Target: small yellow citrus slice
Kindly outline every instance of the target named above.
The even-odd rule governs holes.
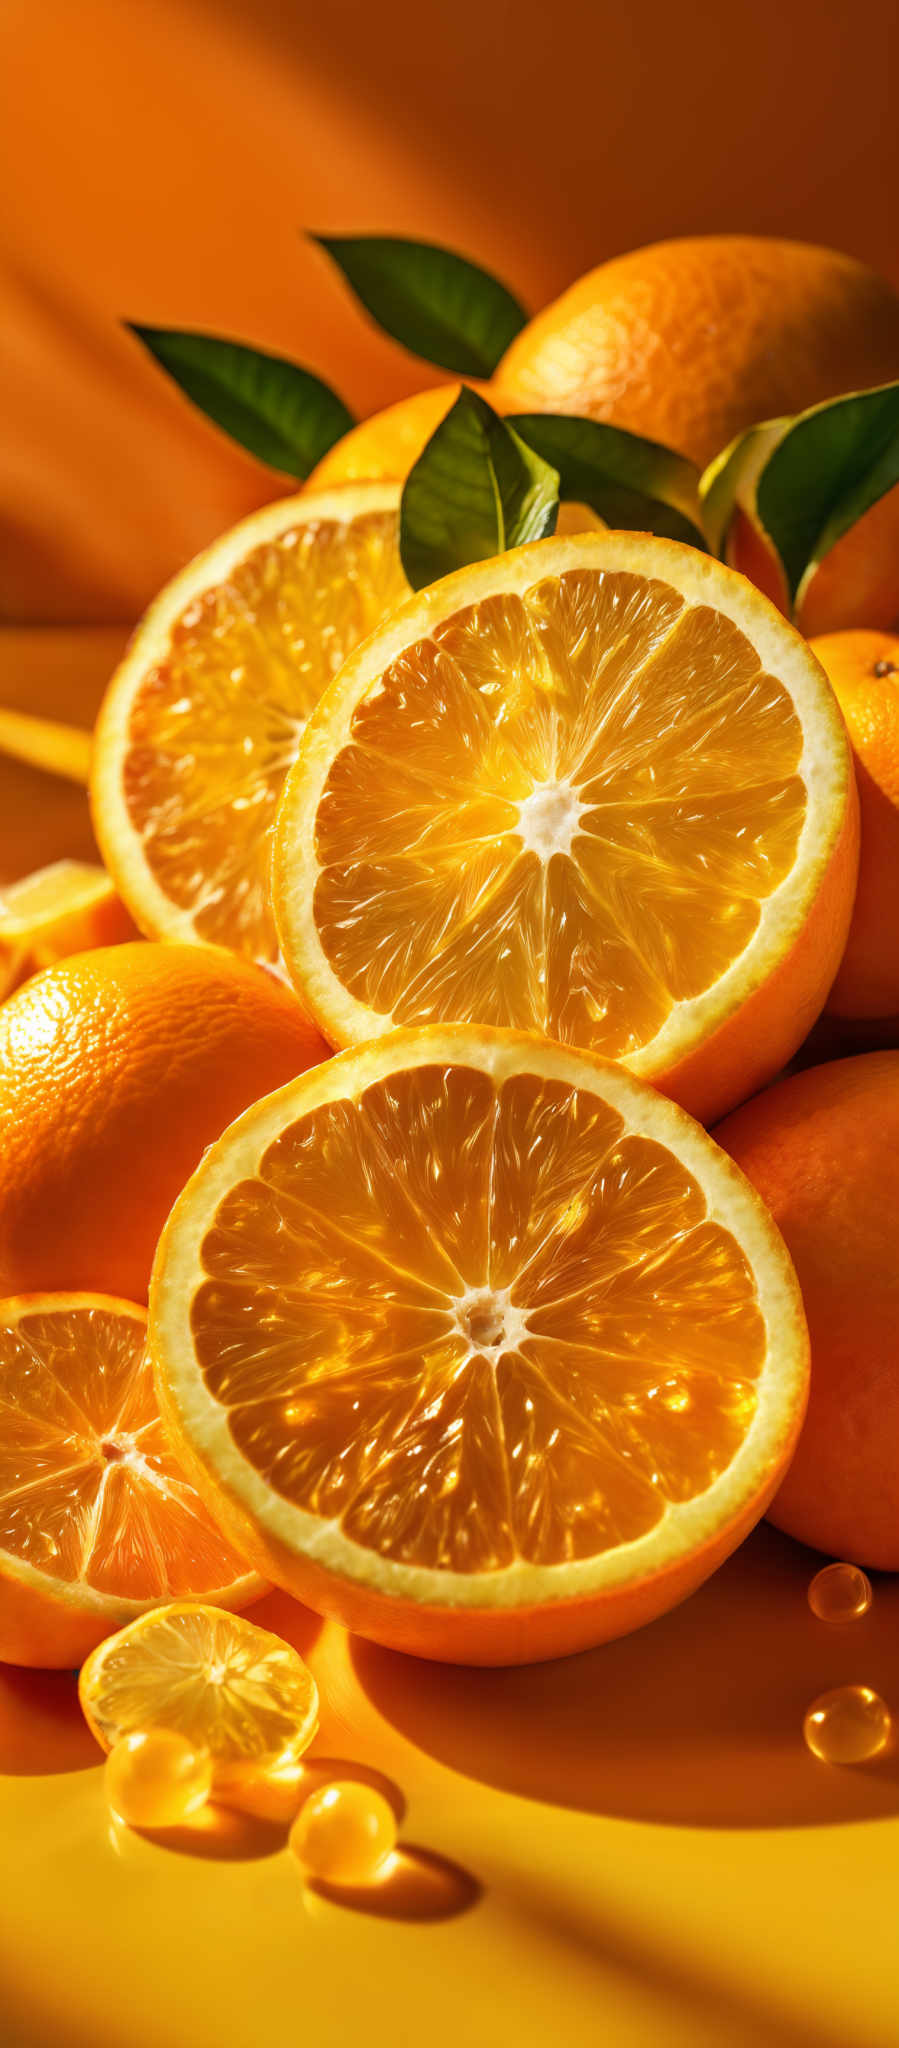
[[[222,1537],[171,1448],[159,1412],[147,1349],[146,1312],[135,1305],[102,1295],[28,1295],[0,1302],[0,1659],[22,1664],[72,1666],[100,1639],[137,1613],[181,1593],[201,1594],[228,1605],[249,1604],[263,1589]]]
[[[407,591],[397,547],[397,485],[372,483],[277,502],[243,521],[178,575],[150,608],[111,684],[97,726],[91,796],[96,833],[107,866],[136,921],[149,936],[223,944],[266,963],[278,957],[269,893],[270,831],[278,799],[310,712],[345,658]]]
[[[138,937],[135,926],[103,868],[95,864],[65,859],[51,864],[0,889],[0,987],[6,974],[5,994],[33,973],[73,953]]]
[[[310,721],[280,807],[273,877],[275,911],[286,964],[332,1044],[360,1043],[392,1026],[457,1021],[534,1030],[622,1061],[708,1120],[770,1078],[798,1045],[824,1001],[848,930],[857,864],[857,806],[846,732],[820,667],[799,635],[740,576],[690,548],[642,535],[603,532],[549,540],[461,571],[408,601],[347,662]]]
[[[151,1328],[161,1407],[200,1490],[246,1556],[301,1599],[381,1642],[424,1655],[497,1663],[543,1658],[623,1633],[671,1605],[716,1567],[764,1511],[795,1445],[807,1394],[808,1342],[797,1284],[784,1246],[754,1191],[693,1119],[620,1067],[534,1037],[459,1026],[394,1034],[329,1062],[254,1106],[211,1148],[176,1204],[160,1244],[151,1292]]]
[[[318,1721],[319,1701],[314,1679],[297,1652],[281,1638],[247,1620],[208,1605],[177,1602],[143,1616],[100,1645],[86,1661],[79,1678],[79,1700],[92,1731],[104,1748],[111,1751],[122,1739],[147,1729],[172,1731],[212,1758],[214,1788],[221,1788],[234,1773],[238,1782],[247,1766],[276,1772],[292,1765],[312,1740]]]

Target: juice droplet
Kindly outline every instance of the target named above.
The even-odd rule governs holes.
[[[847,1764],[863,1762],[882,1752],[888,1743],[891,1731],[891,1716],[884,1700],[873,1689],[860,1685],[847,1685],[820,1695],[807,1710],[803,1724],[803,1733],[808,1748],[821,1760],[832,1763]]]
[[[870,1609],[873,1597],[871,1584],[865,1573],[857,1566],[842,1562],[836,1562],[825,1567],[815,1575],[809,1586],[808,1595],[809,1606],[818,1619],[831,1623],[841,1623],[860,1618]]]
[[[337,1885],[363,1885],[374,1880],[396,1843],[397,1828],[393,1810],[382,1794],[368,1786],[351,1780],[328,1784],[311,1795],[304,1803],[290,1833],[289,1845],[307,1875]]]
[[[187,1739],[173,1730],[160,1728],[132,1732],[120,1740],[109,1753],[105,1768],[105,1787],[108,1803],[121,1820],[134,1827],[165,1828],[181,1824],[205,1804],[212,1784],[212,1761],[207,1752],[195,1749]]]

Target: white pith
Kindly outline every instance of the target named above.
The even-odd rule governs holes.
[[[278,1549],[319,1564],[358,1585],[426,1606],[511,1609],[578,1597],[630,1584],[704,1547],[762,1488],[801,1419],[807,1388],[807,1339],[798,1286],[774,1226],[750,1185],[689,1116],[609,1062],[522,1034],[457,1026],[396,1033],[327,1062],[248,1111],[209,1152],[178,1202],[160,1244],[151,1291],[151,1330],[156,1361],[174,1417],[213,1493],[218,1491]],[[338,1520],[326,1520],[279,1496],[234,1443],[226,1408],[209,1394],[195,1355],[190,1304],[205,1279],[201,1248],[222,1200],[237,1183],[255,1177],[263,1154],[285,1126],[331,1102],[353,1098],[390,1075],[441,1062],[489,1074],[497,1084],[519,1073],[533,1073],[594,1092],[621,1113],[628,1131],[667,1146],[705,1191],[709,1218],[733,1233],[753,1268],[768,1344],[754,1416],[733,1459],[711,1486],[685,1503],[667,1504],[659,1522],[643,1536],[594,1557],[538,1566],[517,1557],[509,1566],[473,1574],[389,1562],[346,1536]],[[457,1297],[454,1313],[488,1308],[505,1319],[512,1304],[477,1289],[477,1298]]]
[[[573,569],[621,570],[667,581],[691,605],[713,607],[752,640],[762,669],[777,678],[791,696],[804,739],[795,773],[805,784],[807,801],[793,865],[761,905],[755,935],[719,978],[694,997],[675,1002],[656,1035],[622,1060],[631,1072],[651,1078],[678,1065],[769,977],[774,963],[785,957],[799,934],[831,860],[843,828],[851,786],[851,760],[842,719],[819,663],[774,607],[740,576],[680,543],[607,531],[541,542],[452,575],[403,604],[346,662],[309,721],[298,759],[285,786],[276,829],[274,906],[282,949],[326,1035],[337,1045],[361,1044],[402,1023],[391,1014],[377,1010],[353,996],[335,972],[321,944],[315,920],[315,893],[320,873],[314,822],[335,758],[351,741],[356,708],[379,693],[383,672],[406,650],[455,613],[499,594],[524,596],[535,584]]]

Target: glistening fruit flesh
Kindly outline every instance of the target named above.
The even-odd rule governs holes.
[[[688,548],[642,536],[606,533],[543,542],[458,573],[411,600],[348,661],[311,720],[279,812],[272,888],[285,962],[333,1044],[358,1043],[390,1026],[455,1021],[531,1029],[627,1062],[705,1117],[733,1103],[783,1064],[822,1005],[848,929],[857,854],[855,798],[845,731],[821,673],[804,643],[739,577]]]
[[[265,963],[278,958],[269,899],[270,831],[283,782],[297,751],[304,723],[344,658],[406,592],[396,541],[396,488],[374,484],[281,501],[241,523],[182,572],[162,593],[143,621],[109,689],[98,725],[91,793],[95,825],[107,864],[136,920],[149,935],[221,944]]]
[[[136,1306],[107,1296],[47,1294],[4,1301],[0,1310],[0,1658],[25,1664],[72,1666],[102,1637],[143,1609],[178,1594],[205,1594],[228,1604],[247,1604],[263,1589],[229,1547],[184,1473],[161,1422],[147,1347],[146,1313]]]
[[[296,1594],[378,1640],[429,1655],[498,1663],[551,1655],[638,1625],[700,1581],[760,1513],[792,1446],[804,1404],[806,1351],[801,1311],[788,1263],[761,1207],[692,1120],[621,1070],[535,1038],[467,1029],[398,1033],[259,1103],[212,1149],[169,1219],[154,1274],[152,1315],[161,1400],[183,1455],[240,1546]]]

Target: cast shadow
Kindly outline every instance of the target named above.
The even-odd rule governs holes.
[[[113,1831],[117,1847],[123,1850],[131,1831],[176,1853],[212,1860],[237,1861],[257,1860],[280,1852],[286,1844],[290,1828],[305,1799],[327,1783],[352,1780],[379,1791],[392,1808],[399,1826],[405,1814],[405,1802],[398,1786],[383,1773],[353,1760],[306,1754],[293,1770],[266,1778],[249,1777],[243,1785],[237,1779],[188,1822],[174,1828],[129,1830],[113,1816]]]
[[[807,1604],[808,1581],[824,1561],[763,1524],[724,1567],[682,1607],[629,1637],[554,1663],[498,1669],[449,1666],[412,1659],[356,1639],[351,1650],[359,1682],[378,1711],[405,1737],[449,1767],[496,1788],[583,1811],[654,1822],[715,1827],[815,1826],[899,1813],[899,1744],[867,1765],[843,1769],[821,1763],[807,1752],[801,1733],[803,1714],[815,1695],[842,1683],[861,1682],[879,1691],[899,1715],[899,1577],[876,1581],[873,1606],[864,1618],[836,1628],[814,1618]]]
[[[13,1775],[34,1775],[70,1772],[94,1766],[100,1761],[98,1747],[82,1715],[77,1694],[77,1677],[72,1672],[39,1670],[0,1664],[0,1772]]]
[[[400,1788],[382,1773],[352,1760],[319,1756],[304,1758],[298,1771],[278,1783],[262,1784],[212,1802],[188,1823],[178,1828],[130,1830],[113,1815],[110,1819],[110,1838],[118,1853],[125,1855],[132,1832],[174,1853],[212,1860],[253,1861],[279,1853],[286,1845],[290,1826],[304,1800],[321,1785],[338,1780],[363,1783],[383,1793],[400,1824],[406,1807]],[[339,1886],[316,1880],[306,1881],[305,1892],[334,1904],[377,1917],[414,1922],[444,1921],[469,1909],[482,1894],[476,1880],[450,1860],[402,1841],[390,1856],[382,1876],[366,1886]]]
[[[434,1922],[454,1918],[474,1906],[482,1895],[482,1888],[472,1876],[450,1860],[415,1845],[400,1843],[389,1859],[384,1875],[369,1885],[357,1887],[339,1887],[317,1879],[307,1883],[307,1892],[335,1904],[376,1917],[411,1922]]]

